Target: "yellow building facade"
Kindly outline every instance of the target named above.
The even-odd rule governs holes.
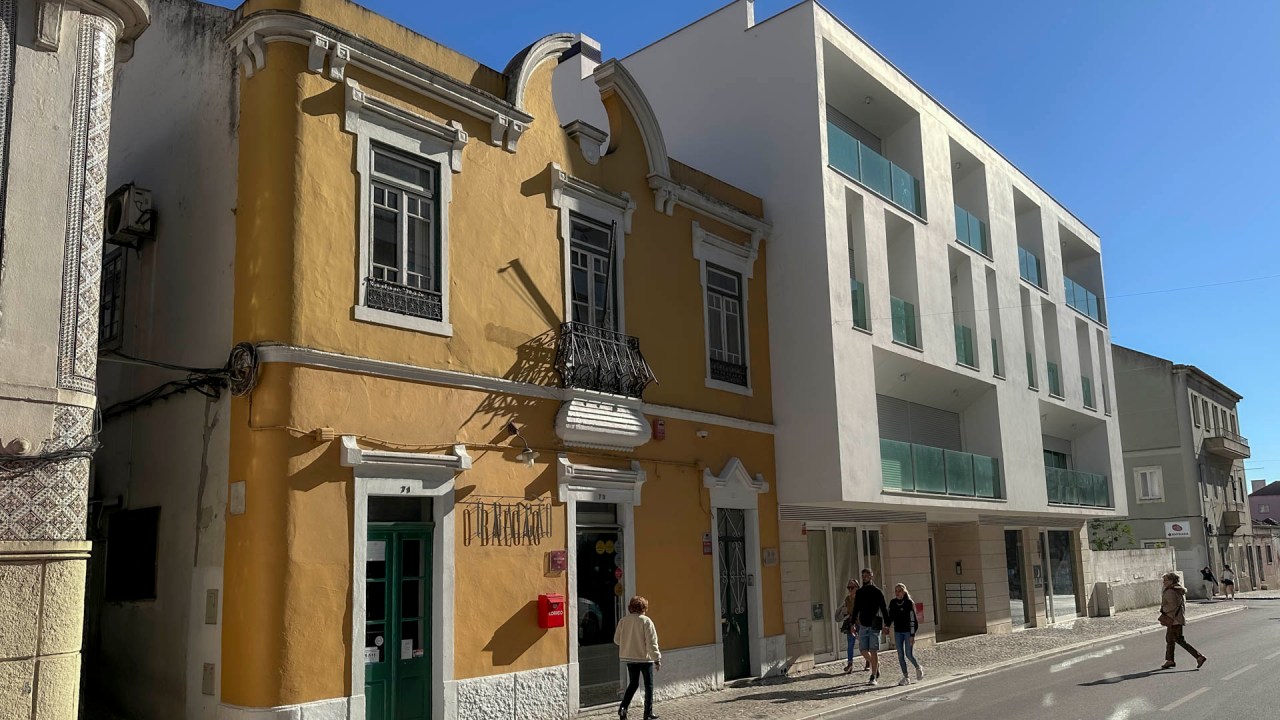
[[[230,422],[219,693],[226,717],[257,717],[261,709],[299,706],[331,718],[558,717],[618,699],[619,664],[611,633],[632,594],[647,596],[665,650],[659,698],[713,689],[734,678],[778,673],[786,662],[774,473],[764,252],[769,232],[760,200],[670,159],[649,104],[621,62],[601,60],[597,44],[581,35],[549,35],[522,51],[499,73],[355,5],[328,0],[250,0],[236,14],[229,42],[240,68],[233,336],[238,344]]]

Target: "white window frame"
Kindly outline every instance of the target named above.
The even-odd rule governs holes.
[[[563,316],[566,322],[572,320],[572,287],[571,236],[572,216],[577,215],[608,227],[617,227],[617,235],[614,239],[614,272],[616,327],[612,330],[626,335],[624,274],[625,260],[625,236],[631,232],[631,219],[636,204],[626,192],[616,194],[564,172],[557,163],[551,163],[551,204],[559,210],[558,227],[562,253],[563,299]]]
[[[359,263],[353,315],[355,320],[446,337],[454,335],[450,319],[450,260],[449,206],[452,198],[452,175],[462,172],[462,150],[469,136],[456,119],[446,125],[402,109],[367,94],[352,79],[346,82],[346,102],[342,129],[355,136],[356,167],[359,197],[358,226],[358,251]],[[441,317],[438,321],[370,308],[365,305],[366,279],[371,276],[372,234],[372,155],[374,142],[405,154],[416,160],[437,165],[438,191],[436,229],[440,245],[440,267]]]
[[[1135,495],[1139,503],[1147,503],[1160,502],[1164,501],[1163,484],[1163,475],[1162,466],[1134,467],[1133,474],[1135,489]],[[1156,494],[1144,496],[1142,478],[1143,473],[1147,473],[1153,478]]]
[[[1269,504],[1259,504],[1259,514],[1268,514],[1270,511]]]
[[[1169,540],[1143,540],[1141,543],[1141,549],[1164,549],[1169,547]]]
[[[754,393],[752,380],[751,341],[749,315],[749,283],[758,254],[758,240],[753,238],[749,245],[732,242],[707,231],[695,220],[692,225],[693,256],[699,263],[699,275],[702,286],[701,300],[704,330],[705,387],[752,397]],[[742,352],[743,362],[747,369],[747,386],[743,386],[712,379],[711,374],[711,344],[709,314],[707,304],[709,289],[707,282],[707,267],[709,263],[738,274],[741,280],[740,295],[740,305],[742,328]]]

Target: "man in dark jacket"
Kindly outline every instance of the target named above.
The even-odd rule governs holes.
[[[868,685],[877,685],[879,677],[878,655],[880,634],[887,633],[887,624],[889,614],[884,594],[874,583],[874,573],[869,569],[863,569],[861,572],[862,586],[855,592],[853,613],[855,625],[858,635],[860,653],[869,664],[871,674]]]

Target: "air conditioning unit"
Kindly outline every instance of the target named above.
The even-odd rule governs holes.
[[[104,238],[108,243],[137,249],[143,239],[153,239],[155,215],[152,205],[152,193],[131,183],[122,186],[110,194],[105,203]]]

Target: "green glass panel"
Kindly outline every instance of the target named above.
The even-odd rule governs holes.
[[[1003,376],[1003,369],[1000,361],[1000,357],[998,341],[995,337],[991,339],[992,359],[992,365],[993,373],[998,376]]]
[[[1029,387],[1033,389],[1038,389],[1038,383],[1035,363],[1032,353],[1028,352],[1026,354],[1026,360],[1029,383]]]
[[[892,199],[894,203],[914,214],[919,214],[918,201],[918,181],[908,172],[894,164],[890,163],[892,190]]]
[[[1081,379],[1084,405],[1088,408],[1095,408],[1092,385],[1092,380],[1088,377],[1082,376]]]
[[[962,243],[968,245],[970,244],[969,231],[969,213],[959,206],[955,205],[955,213],[957,240]]]
[[[891,305],[894,340],[918,348],[918,341],[915,311],[913,304],[902,299],[891,296]]]
[[[886,198],[892,198],[892,178],[891,163],[881,155],[865,145],[859,144],[859,166],[861,170],[860,180],[870,188]]]
[[[1040,260],[1036,255],[1029,250],[1020,246],[1019,251],[1020,274],[1022,278],[1042,289],[1044,286]]]
[[[1046,467],[1046,479],[1048,494],[1048,501],[1051,503],[1063,503],[1063,475],[1066,471],[1056,468],[1050,467]]]
[[[970,246],[977,250],[985,255],[989,254],[986,245],[986,231],[985,224],[978,218],[970,214],[969,219],[970,227],[969,232],[970,242]]]
[[[1058,364],[1051,362],[1047,362],[1047,369],[1049,388],[1050,394],[1060,397],[1063,395]]]
[[[957,354],[957,361],[965,365],[972,367],[978,367],[978,363],[976,355],[976,344],[973,329],[958,323],[955,326],[955,334]]]
[[[856,326],[865,330],[869,329],[866,298],[866,289],[864,284],[854,278],[851,278],[853,321]]]
[[[911,491],[915,490],[912,465],[912,446],[908,443],[881,439],[882,481],[884,489]]]
[[[828,163],[843,173],[855,178],[859,178],[858,153],[859,144],[857,140],[834,124],[828,121]]]
[[[912,445],[912,450],[915,473],[916,490],[920,492],[945,493],[947,488],[944,450],[920,445]]]
[[[948,450],[944,451],[947,489],[948,494],[972,497],[975,493],[974,466],[974,456],[968,453]]]
[[[977,497],[988,498],[999,498],[999,468],[997,459],[979,455],[974,455],[974,493]]]

